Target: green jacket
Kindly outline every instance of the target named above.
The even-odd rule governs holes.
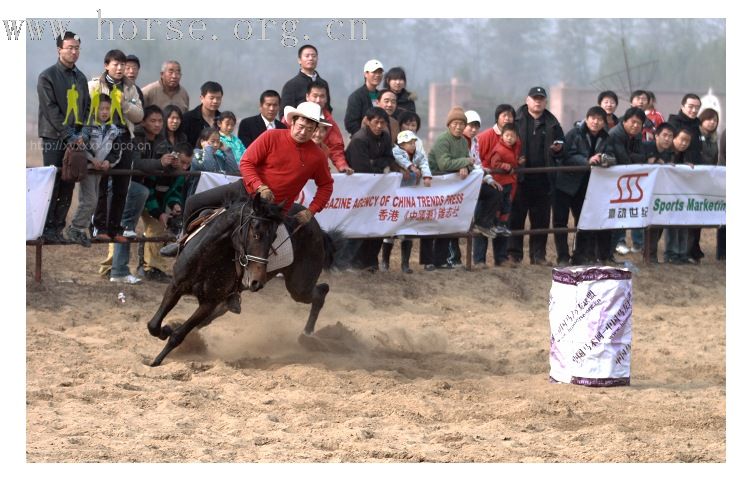
[[[167,177],[155,177],[156,181],[155,184],[149,187],[149,196],[145,205],[145,209],[153,218],[158,219],[161,214],[165,212],[167,207],[171,208],[176,204],[183,206],[183,187],[186,177],[180,176],[175,178]]]
[[[433,173],[438,174],[453,172],[458,171],[469,166],[469,150],[466,139],[462,136],[456,138],[451,135],[449,131],[444,131],[437,139],[428,155],[429,165]]]

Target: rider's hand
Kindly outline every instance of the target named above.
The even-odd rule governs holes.
[[[261,185],[257,190],[256,192],[261,196],[261,198],[269,202],[273,202],[274,200],[274,195],[270,188],[269,187],[265,185]]]
[[[303,224],[307,224],[313,217],[313,215],[310,210],[306,209],[303,209],[303,210],[295,214],[294,216],[298,223]]]

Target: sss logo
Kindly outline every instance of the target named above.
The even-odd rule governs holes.
[[[643,199],[644,192],[639,182],[642,177],[648,176],[648,173],[640,173],[638,174],[629,174],[620,176],[617,180],[616,183],[618,191],[618,198],[610,200],[610,203],[633,203],[638,202]]]

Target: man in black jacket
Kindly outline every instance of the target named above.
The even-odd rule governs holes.
[[[384,71],[381,62],[373,58],[364,64],[364,85],[357,89],[349,96],[345,116],[345,127],[351,136],[361,129],[362,121],[368,109],[376,105],[378,97],[378,87],[382,80]]]
[[[529,92],[525,103],[517,112],[516,122],[522,143],[522,153],[526,159],[525,166],[518,168],[518,189],[512,205],[509,229],[520,230],[524,228],[525,220],[529,214],[531,228],[549,228],[551,213],[551,196],[554,177],[550,174],[524,174],[525,167],[548,167],[555,166],[557,159],[563,155],[563,145],[564,133],[556,117],[546,109],[547,93],[542,87],[532,87]],[[546,259],[547,234],[529,236],[529,255],[531,264],[549,264]],[[523,255],[523,236],[512,236],[509,241],[508,252],[512,261],[521,262]]]
[[[647,159],[642,140],[642,128],[647,119],[643,110],[638,107],[632,107],[627,110],[619,123],[608,131],[611,136],[617,165],[636,164],[645,164]],[[623,255],[627,254],[631,251],[626,242],[626,229],[614,229],[612,233],[612,249]],[[635,252],[640,252],[642,243],[641,229],[631,229],[632,239]],[[620,263],[610,256],[609,261],[614,264]]]
[[[381,107],[370,107],[365,114],[365,125],[353,135],[345,151],[347,162],[356,173],[383,173],[391,168],[397,167],[392,151],[392,141],[388,132],[389,116]],[[378,256],[383,239],[348,239],[343,248],[336,257],[336,267],[342,270],[352,267],[368,270],[374,272],[378,270]]]
[[[223,88],[219,83],[212,81],[207,81],[201,86],[201,90],[200,104],[194,109],[183,114],[183,118],[179,130],[186,134],[188,141],[192,146],[197,147],[197,141],[202,129],[209,127],[217,127],[217,120],[220,114],[219,109],[221,105],[223,96]]]
[[[83,125],[90,111],[90,100],[86,76],[75,66],[80,54],[80,37],[74,33],[67,31],[56,39],[58,58],[56,63],[43,71],[38,78],[37,90],[39,103],[38,118],[38,135],[42,140],[42,153],[44,165],[62,167],[65,145],[73,143],[83,144],[81,133]],[[61,170],[58,170],[42,237],[49,242],[65,242],[61,232],[66,223],[66,217],[71,203],[75,182],[61,181]]]
[[[609,135],[605,128],[607,112],[598,105],[588,110],[585,121],[568,132],[565,139],[564,164],[569,165],[608,166],[614,164],[615,158]],[[587,190],[590,174],[589,172],[557,172],[553,204],[553,227],[567,227],[570,209],[574,217],[575,225],[578,223]],[[597,259],[607,259],[610,254],[610,231],[601,230],[597,231],[577,231],[574,249],[570,264],[579,265],[593,262]],[[556,233],[554,236],[557,254],[557,264],[565,266],[569,265],[568,233]]]
[[[280,105],[280,95],[274,90],[266,90],[261,95],[259,101],[259,114],[254,116],[245,118],[240,121],[238,129],[238,136],[246,148],[264,132],[268,129],[286,129],[286,125],[276,118]]]
[[[291,79],[285,83],[282,90],[281,101],[279,110],[280,118],[284,117],[282,113],[286,106],[297,107],[298,104],[306,101],[306,92],[309,84],[314,81],[322,82],[326,87],[327,93],[330,97],[327,106],[327,111],[332,112],[331,101],[331,94],[328,84],[316,71],[318,60],[318,54],[317,49],[312,45],[308,44],[300,47],[298,51],[298,62],[300,66],[300,71]]]
[[[670,115],[668,121],[678,130],[689,130],[691,133],[691,141],[688,148],[682,155],[683,161],[688,164],[697,164],[702,162],[701,155],[702,148],[700,126],[700,122],[698,115],[701,105],[701,99],[695,94],[685,94],[682,100],[681,108],[678,114]],[[699,263],[704,256],[699,243],[701,232],[701,228],[691,228],[688,232],[688,250],[689,258],[692,262]]]
[[[365,112],[365,125],[356,133],[352,137],[346,149],[347,162],[356,173],[384,173],[385,169],[397,165],[392,153],[392,141],[389,132],[389,117],[386,111],[379,107],[372,107]]]
[[[691,131],[692,137],[689,147],[684,154],[685,160],[690,163],[695,164],[700,163],[700,155],[702,148],[700,133],[700,122],[698,116],[701,105],[701,99],[695,94],[690,93],[685,95],[681,102],[681,107],[678,114],[673,114],[669,116],[668,122],[673,125],[676,130],[686,129]]]
[[[673,145],[673,140],[677,131],[669,122],[665,122],[656,127],[655,137],[655,141],[643,143],[648,164],[672,164],[674,154]],[[654,264],[658,264],[657,250],[659,240],[663,233],[663,228],[650,228],[650,239],[649,254],[650,262]]]

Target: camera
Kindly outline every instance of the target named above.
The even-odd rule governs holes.
[[[614,156],[609,155],[605,153],[601,153],[600,158],[600,164],[604,166],[608,166],[610,164],[615,164],[616,160]]]

